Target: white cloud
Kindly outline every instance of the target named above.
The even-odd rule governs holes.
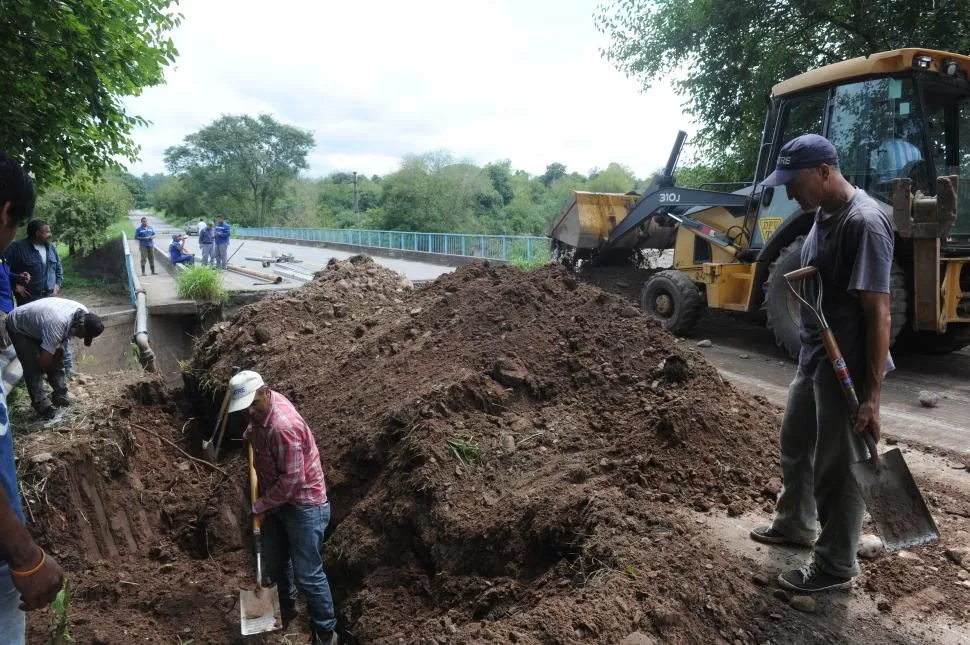
[[[128,101],[131,110],[153,122],[134,134],[142,149],[142,160],[130,168],[134,173],[164,171],[163,150],[224,114],[269,112],[280,120],[312,131],[318,145],[310,156],[310,175],[317,176],[336,170],[357,170],[368,175],[392,172],[403,155],[445,148],[459,158],[481,163],[508,158],[514,167],[540,174],[553,160],[581,173],[617,160],[643,176],[663,165],[678,128],[694,132],[670,87],[659,86],[641,94],[637,81],[626,78],[598,53],[609,41],[595,29],[592,16],[598,0],[458,0],[357,0],[351,3],[328,0],[197,0],[180,4],[185,21],[173,35],[180,57],[167,74],[168,82]]]

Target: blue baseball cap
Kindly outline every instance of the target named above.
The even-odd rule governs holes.
[[[823,163],[838,168],[838,155],[835,147],[828,139],[816,134],[806,134],[795,138],[785,144],[779,153],[776,169],[760,183],[764,186],[778,186],[786,184],[790,181],[803,169],[814,168]]]

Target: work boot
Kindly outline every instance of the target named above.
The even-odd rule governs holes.
[[[834,576],[821,570],[814,559],[804,567],[780,574],[777,582],[786,589],[800,593],[806,594],[832,590],[847,589],[852,586],[852,577],[844,577]]]
[[[74,399],[70,395],[66,394],[64,395],[53,395],[52,400],[53,406],[63,408],[70,407],[74,403]]]
[[[282,625],[285,630],[291,621],[298,616],[298,610],[296,604],[296,599],[280,598],[280,610]]]
[[[56,408],[52,405],[37,411],[37,415],[39,419],[46,421],[52,420],[56,417],[57,413]]]
[[[338,645],[339,641],[334,631],[318,631],[311,626],[311,645]]]

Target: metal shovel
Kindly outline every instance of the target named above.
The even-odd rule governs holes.
[[[276,584],[265,588],[262,583],[262,549],[261,530],[262,516],[253,514],[253,541],[256,560],[256,586],[254,590],[240,589],[240,599],[241,633],[245,636],[276,630],[282,628],[278,590]],[[248,446],[251,501],[254,505],[258,497],[257,477],[254,466],[254,458],[252,444]]]
[[[219,451],[215,447],[217,435],[221,437],[220,430],[224,429],[226,421],[228,404],[230,399],[231,389],[227,388],[220,410],[212,436],[209,440],[203,440],[202,446],[204,454],[211,461],[215,462]]]
[[[940,540],[939,530],[898,448],[897,447],[879,456],[872,433],[866,432],[862,435],[869,452],[870,458],[850,465],[850,469],[859,487],[877,531],[889,553]],[[820,333],[826,352],[844,392],[853,419],[857,415],[859,404],[851,376],[836,340],[822,312],[822,284],[817,267],[810,266],[785,274],[788,286],[803,305],[814,314],[820,326]],[[811,278],[816,282],[815,307],[807,300],[803,292],[804,280]]]

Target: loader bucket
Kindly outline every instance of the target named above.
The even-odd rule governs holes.
[[[550,228],[548,236],[577,249],[592,249],[599,248],[607,241],[610,232],[627,214],[629,209],[636,201],[638,196],[634,194],[604,193],[594,193],[574,190],[566,207]]]

